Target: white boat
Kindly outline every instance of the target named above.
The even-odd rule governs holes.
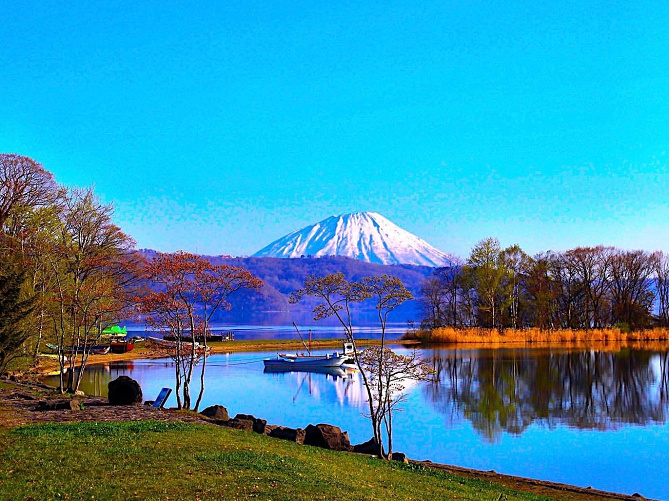
[[[350,364],[352,360],[353,350],[353,343],[344,343],[343,347],[344,349],[343,353],[334,352],[322,355],[286,354],[278,354],[276,358],[268,359],[263,360],[265,368],[280,370],[297,370],[335,368]]]

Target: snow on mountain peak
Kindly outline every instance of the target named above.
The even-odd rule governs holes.
[[[333,255],[350,257],[373,263],[388,264],[406,264],[441,267],[452,264],[448,256],[421,239],[399,227],[378,213],[372,212],[356,212],[327,218],[315,224],[289,234],[273,242],[256,253],[255,257],[271,257],[294,258],[305,256],[316,256]]]

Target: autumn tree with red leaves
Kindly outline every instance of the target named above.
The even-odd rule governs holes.
[[[244,268],[225,265],[214,265],[200,256],[183,252],[178,252],[174,254],[159,253],[155,259],[147,263],[145,270],[146,275],[160,290],[139,298],[139,310],[145,317],[146,324],[155,329],[172,335],[176,341],[174,349],[169,349],[169,354],[175,361],[175,381],[178,408],[190,409],[191,403],[190,385],[195,367],[201,359],[200,390],[194,409],[198,410],[205,388],[204,380],[206,365],[207,337],[210,332],[210,321],[215,312],[221,309],[230,309],[232,305],[226,300],[230,295],[242,288],[259,290],[263,283]],[[194,344],[185,341],[186,336],[194,342],[198,339],[203,339],[203,350],[194,350]]]

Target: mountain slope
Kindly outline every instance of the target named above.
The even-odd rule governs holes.
[[[289,234],[273,242],[256,253],[254,257],[270,257],[293,258],[304,256],[319,256],[332,255],[349,257],[372,263],[387,264],[406,264],[437,267],[450,265],[450,260],[446,254],[433,247],[423,240],[404,230],[377,213],[371,212],[362,212],[330,217],[320,222]]]

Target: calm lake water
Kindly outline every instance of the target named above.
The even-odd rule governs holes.
[[[395,418],[395,450],[405,452],[408,457],[559,482],[669,500],[669,429],[666,422],[669,409],[669,358],[667,352],[628,350],[616,352],[551,350],[432,350],[421,352],[439,374],[435,382],[414,384],[407,391],[406,401]],[[274,354],[253,352],[209,356],[204,405],[223,404],[231,414],[246,413],[267,419],[268,423],[299,427],[322,422],[334,424],[349,432],[353,444],[371,438],[370,425],[362,414],[366,407],[363,388],[356,373],[342,378],[324,374],[288,373],[264,374],[262,359]],[[105,395],[108,381],[125,374],[139,381],[146,399],[154,398],[163,386],[175,387],[172,361],[168,359],[135,361],[98,366],[87,371],[83,391]],[[173,395],[167,405],[177,405]]]
[[[275,315],[267,314],[261,323],[258,318],[254,323],[215,323],[211,326],[211,330],[214,334],[221,333],[234,332],[235,340],[256,340],[260,339],[275,340],[295,340],[300,338],[295,328],[290,322],[283,324],[277,316],[284,315],[282,313]],[[324,319],[315,325],[312,318],[313,314],[295,315],[297,326],[302,336],[307,339],[311,330],[313,339],[341,339],[345,337],[344,330],[336,319]],[[355,334],[358,339],[380,337],[380,330],[372,318],[368,323],[363,322],[356,325]],[[409,325],[405,322],[389,322],[386,331],[386,339],[397,339],[407,332]],[[129,336],[153,336],[162,337],[162,335],[146,329],[144,325],[128,324],[127,329]]]

